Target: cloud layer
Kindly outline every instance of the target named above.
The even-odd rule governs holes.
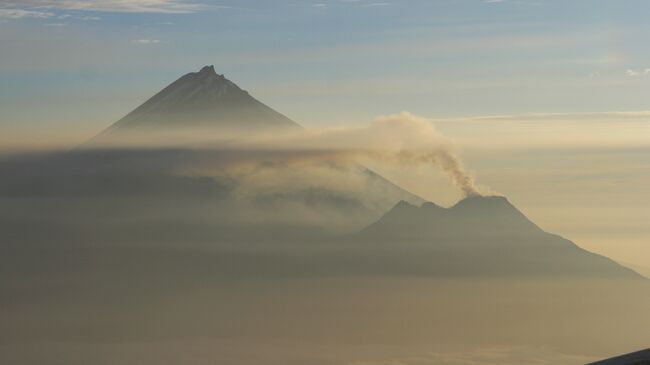
[[[150,13],[190,13],[199,11],[205,9],[206,5],[194,2],[181,0],[74,0],[20,0],[18,1],[11,1],[4,6],[4,12],[14,12],[16,14],[34,13],[35,14],[40,12],[34,9],[52,9],[86,11],[113,12]],[[0,16],[2,16],[3,11],[0,9]],[[31,10],[18,10],[27,8]]]
[[[19,9],[6,9],[0,8],[0,18],[18,19],[27,18],[50,18],[55,16],[55,14],[51,12],[43,11],[38,11]]]

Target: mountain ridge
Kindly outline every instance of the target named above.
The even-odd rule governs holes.
[[[604,256],[585,250],[569,240],[543,230],[530,220],[503,196],[486,196],[465,198],[447,209],[430,202],[417,206],[401,200],[377,221],[349,238],[353,242],[370,244],[378,250],[399,250],[394,253],[397,266],[409,266],[412,271],[432,272],[442,275],[468,275],[502,275],[556,275],[563,274],[593,277],[614,277],[646,280],[635,271]],[[417,263],[413,261],[409,264],[400,261],[401,250],[416,250],[420,252]]]
[[[461,219],[466,223],[496,232],[518,230],[536,231],[543,232],[540,228],[531,221],[503,196],[473,196],[462,199],[448,209],[431,202],[424,202],[419,207],[406,201],[400,201],[391,209],[382,216],[379,220],[362,231],[364,233],[376,234],[386,238],[401,233],[397,226],[408,226],[412,228],[416,226],[425,226],[430,229],[431,220],[443,220],[445,226],[461,231],[463,227],[457,227],[457,219]],[[421,230],[410,231],[416,237]]]

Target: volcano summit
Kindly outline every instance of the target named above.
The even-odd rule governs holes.
[[[156,133],[200,128],[223,132],[243,132],[299,129],[299,125],[287,117],[259,101],[224,76],[216,73],[213,66],[205,66],[199,71],[186,74],[175,81],[97,136],[95,140],[100,142],[127,134],[140,133]]]

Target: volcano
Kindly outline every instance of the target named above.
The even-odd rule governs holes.
[[[536,275],[551,276],[564,275],[588,277],[643,279],[641,275],[603,256],[587,251],[565,238],[546,232],[530,220],[504,197],[496,196],[476,196],[466,198],[449,208],[444,208],[429,202],[417,206],[402,200],[377,221],[355,235],[354,240],[370,244],[382,252],[386,250],[393,253],[390,262],[385,265],[396,271],[404,271],[442,275],[519,276]],[[406,255],[405,252],[417,252],[417,255]]]
[[[94,141],[104,141],[116,137],[122,137],[138,132],[146,134],[184,130],[188,131],[207,130],[224,133],[257,132],[298,129],[302,128],[295,122],[256,99],[247,92],[221,74],[217,74],[213,66],[205,66],[199,71],[186,74],[169,85],[101,133]]]

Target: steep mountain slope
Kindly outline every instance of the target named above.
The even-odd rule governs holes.
[[[353,237],[355,241],[375,244],[380,250],[393,249],[397,252],[419,252],[411,258],[401,253],[396,253],[394,266],[406,265],[412,269],[442,274],[473,275],[529,275],[571,275],[642,279],[637,273],[607,258],[587,251],[562,237],[545,232],[533,223],[504,197],[491,196],[466,198],[447,210],[430,202],[418,207],[402,201],[376,222]]]
[[[603,360],[591,363],[586,365],[644,365],[650,364],[650,348],[643,350],[637,352],[626,354]]]
[[[213,66],[205,66],[200,71],[186,74],[168,86],[104,131],[99,137],[100,140],[116,134],[137,132],[158,132],[162,130],[194,128],[204,128],[227,132],[258,131],[269,129],[287,129],[300,128],[298,124],[259,101],[224,76],[216,73]]]

